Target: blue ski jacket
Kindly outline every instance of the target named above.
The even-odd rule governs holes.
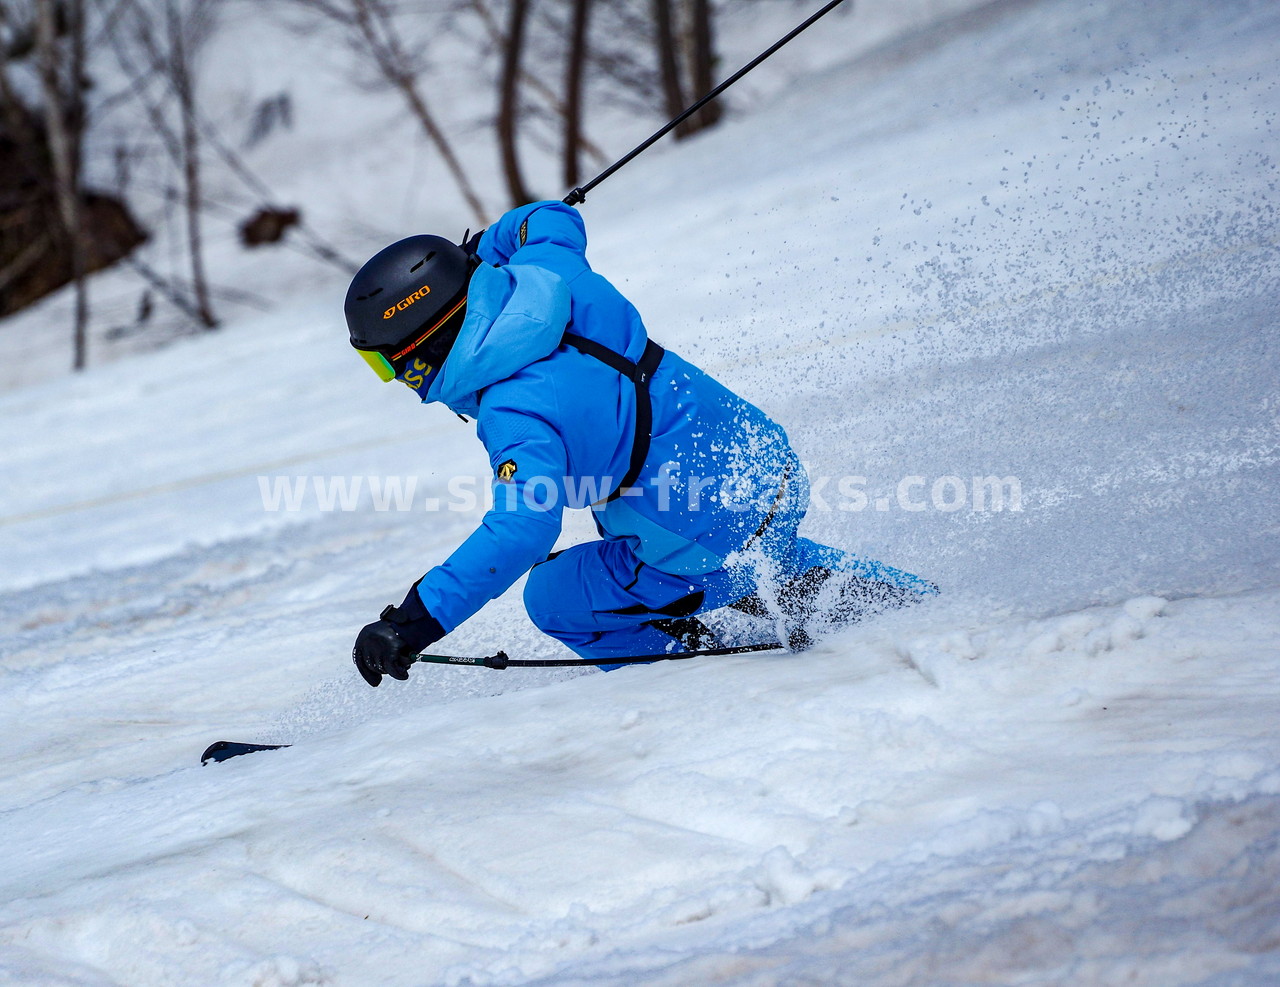
[[[580,213],[561,202],[538,202],[509,212],[485,232],[477,248],[482,263],[471,277],[466,318],[448,358],[420,397],[474,418],[494,472],[492,506],[479,527],[445,562],[429,571],[417,585],[424,606],[449,632],[549,555],[560,533],[563,509],[590,507],[602,537],[626,540],[639,560],[667,573],[695,575],[723,568],[757,541],[770,516],[786,500],[807,499],[806,480],[781,426],[698,368],[649,341],[638,311],[604,278],[592,271],[585,257],[586,235]]]

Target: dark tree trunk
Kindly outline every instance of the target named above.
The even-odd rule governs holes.
[[[564,183],[570,189],[577,187],[581,177],[579,155],[582,142],[582,94],[587,48],[588,25],[591,0],[574,0],[571,24],[569,49],[567,55],[566,68],[564,124]]]
[[[699,99],[715,87],[715,70],[717,59],[715,55],[711,5],[710,0],[690,0],[690,13],[692,92]],[[714,126],[723,114],[723,105],[717,99],[703,107],[691,120],[694,131]]]
[[[497,126],[503,167],[513,207],[535,200],[525,185],[518,158],[518,125],[520,112],[519,95],[520,64],[529,6],[528,0],[509,0],[509,17],[502,71],[500,101]]]
[[[81,371],[87,364],[88,304],[80,179],[81,138],[83,113],[80,95],[84,58],[84,24],[82,0],[72,0],[65,12],[69,46],[65,73],[61,72],[62,58],[58,50],[59,12],[54,0],[38,0],[36,7],[36,35],[45,112],[45,122],[54,179],[53,184],[62,234],[70,261],[74,287],[73,368]]]
[[[665,112],[671,118],[678,116],[696,99],[703,97],[714,89],[715,62],[712,0],[680,0],[678,7],[670,0],[653,0],[654,29]],[[679,124],[675,130],[676,139],[683,139],[718,122],[723,112],[721,104],[713,101]]]
[[[687,102],[681,84],[678,53],[670,0],[653,0],[655,39],[664,103],[664,109],[667,116],[673,118],[685,109]],[[687,121],[676,128],[677,140],[687,134]]]

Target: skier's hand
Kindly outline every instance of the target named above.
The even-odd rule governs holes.
[[[364,626],[357,637],[352,653],[353,662],[369,686],[379,686],[383,673],[399,680],[407,680],[409,667],[413,662],[416,653],[401,638],[394,625],[382,619]]]
[[[367,625],[359,632],[352,653],[353,662],[369,686],[378,686],[384,673],[400,681],[407,680],[409,668],[421,650],[444,636],[445,632],[439,622],[427,612],[419,597],[416,582],[400,607],[389,606],[383,610],[379,620]]]

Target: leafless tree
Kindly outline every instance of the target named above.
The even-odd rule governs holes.
[[[560,120],[565,172],[576,171],[583,152],[603,165],[608,159],[601,149],[587,137],[583,123],[583,92],[588,70],[587,27],[587,10],[594,0],[567,0],[573,7],[568,26],[557,19],[559,3],[546,3],[535,6],[545,22],[535,35],[533,29],[535,4],[528,3],[528,14],[522,14],[525,26],[516,67],[516,85],[530,93],[546,111],[545,115]],[[504,62],[508,56],[507,36],[487,0],[467,0],[467,8],[476,15],[492,48],[502,54]],[[564,59],[566,76],[563,96],[543,79],[544,72],[528,71],[525,65],[527,53],[538,66]],[[529,116],[530,100],[521,101],[521,117]],[[566,51],[565,33],[571,35]],[[509,8],[509,20],[514,11]],[[504,78],[500,89],[508,82]]]
[[[195,7],[188,2],[183,10],[183,0],[165,0],[164,35],[167,42],[167,72],[179,109],[179,146],[183,175],[184,205],[193,294],[199,321],[207,329],[217,328],[218,322],[212,311],[204,262],[202,237],[201,138],[196,115],[195,82],[190,47],[202,33],[200,0],[195,0]]]
[[[715,86],[715,72],[717,61],[714,45],[713,13],[710,0],[686,0],[689,73],[692,83],[691,96],[696,99],[708,94]],[[723,104],[715,100],[702,108],[691,120],[695,122],[695,131],[713,126],[719,121],[723,112]]]
[[[592,0],[572,0],[565,68],[565,96],[563,162],[563,177],[566,186],[571,189],[577,186],[581,178],[580,159],[580,148],[582,143],[583,91],[588,45],[588,28]]]
[[[54,190],[62,232],[70,258],[74,287],[73,368],[81,371],[87,364],[88,299],[82,213],[81,163],[84,114],[81,88],[84,80],[84,0],[67,0],[61,7],[52,0],[35,0],[35,38],[44,111],[44,122],[52,168]],[[60,26],[65,28],[65,44],[60,42]]]
[[[79,0],[0,0],[0,314],[9,314],[70,283],[73,292],[72,367],[83,370],[89,355],[88,275],[119,260],[147,237],[121,200],[86,187],[89,128],[95,113],[86,97],[93,92],[87,65],[95,6]]]
[[[524,48],[529,8],[528,0],[508,0],[509,7],[508,28],[504,44],[497,129],[504,172],[512,204],[518,206],[533,201],[534,197],[529,193],[521,171],[517,145],[518,124],[521,113],[519,90],[521,57]]]
[[[696,99],[704,95],[714,87],[714,68],[716,60],[714,52],[712,15],[710,0],[684,0],[677,12],[671,0],[653,0],[654,38],[661,77],[665,111],[669,117],[675,117]],[[719,102],[712,102],[678,126],[675,132],[677,139],[685,138],[718,122],[723,110]]]
[[[661,78],[665,115],[673,118],[689,104],[682,84],[671,0],[653,0],[654,42]],[[677,138],[684,135],[677,128]]]
[[[181,179],[176,197],[182,199],[189,253],[192,253],[193,287],[171,282],[159,292],[180,310],[202,325],[208,325],[209,296],[214,291],[205,274],[202,254],[202,214],[211,210],[225,214],[236,211],[227,203],[211,200],[203,180],[205,158],[218,159],[248,191],[254,202],[242,214],[272,208],[273,194],[200,109],[194,85],[192,50],[199,47],[217,26],[210,17],[195,18],[196,13],[204,14],[215,0],[198,0],[206,10],[187,9],[185,12],[171,0],[118,0],[119,15],[108,20],[107,33],[117,60],[130,84],[118,98],[140,107],[148,123],[147,133],[157,140]],[[352,274],[357,266],[299,218],[294,228],[298,242],[289,241],[292,247]],[[274,107],[273,120],[287,121],[290,115],[288,97],[282,93],[268,104]],[[122,190],[127,181],[129,151],[122,147],[116,148]],[[136,260],[131,264],[154,287],[161,274]],[[254,119],[258,139],[265,135],[262,120]],[[176,103],[178,122],[173,122],[173,104]]]
[[[41,207],[45,200],[55,199],[48,163],[48,142],[36,117],[20,97],[10,78],[11,61],[29,56],[35,49],[34,15],[22,19],[7,0],[0,0],[0,145],[4,155],[0,177],[3,181],[0,200],[0,314],[11,311],[12,288],[39,260],[49,247],[50,228],[55,236],[62,234],[63,224],[57,215],[50,224]]]
[[[205,329],[215,329],[219,323],[213,309],[204,258],[203,229],[203,143],[198,114],[194,60],[196,51],[214,28],[215,4],[210,0],[120,0],[118,16],[108,21],[108,32],[115,56],[131,82],[130,87],[148,122],[151,135],[158,139],[179,176],[178,195],[181,201],[190,279],[189,290],[173,285],[165,294],[171,298],[190,294],[180,308]]]
[[[476,219],[482,225],[487,222],[486,211],[451,143],[429,106],[422,92],[419,62],[406,47],[394,17],[394,9],[389,0],[281,0],[328,20],[341,28],[348,44],[361,55],[369,59],[385,81],[399,91],[430,141],[435,147]]]

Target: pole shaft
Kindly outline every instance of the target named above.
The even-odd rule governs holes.
[[[478,666],[500,669],[511,667],[573,667],[651,663],[659,661],[734,655],[764,651],[785,650],[785,646],[778,642],[765,642],[759,644],[714,648],[672,653],[593,659],[510,659],[501,650],[497,655],[486,657],[458,656],[422,654],[415,656],[415,662],[453,665]]]
[[[478,666],[484,664],[484,659],[477,657],[424,654],[417,654],[413,660],[418,663],[427,663],[457,665]]]
[[[585,185],[574,189],[561,201],[574,207],[585,200],[586,194],[629,162],[756,67],[845,0],[831,0],[827,4],[700,99],[667,124],[610,166]]]

